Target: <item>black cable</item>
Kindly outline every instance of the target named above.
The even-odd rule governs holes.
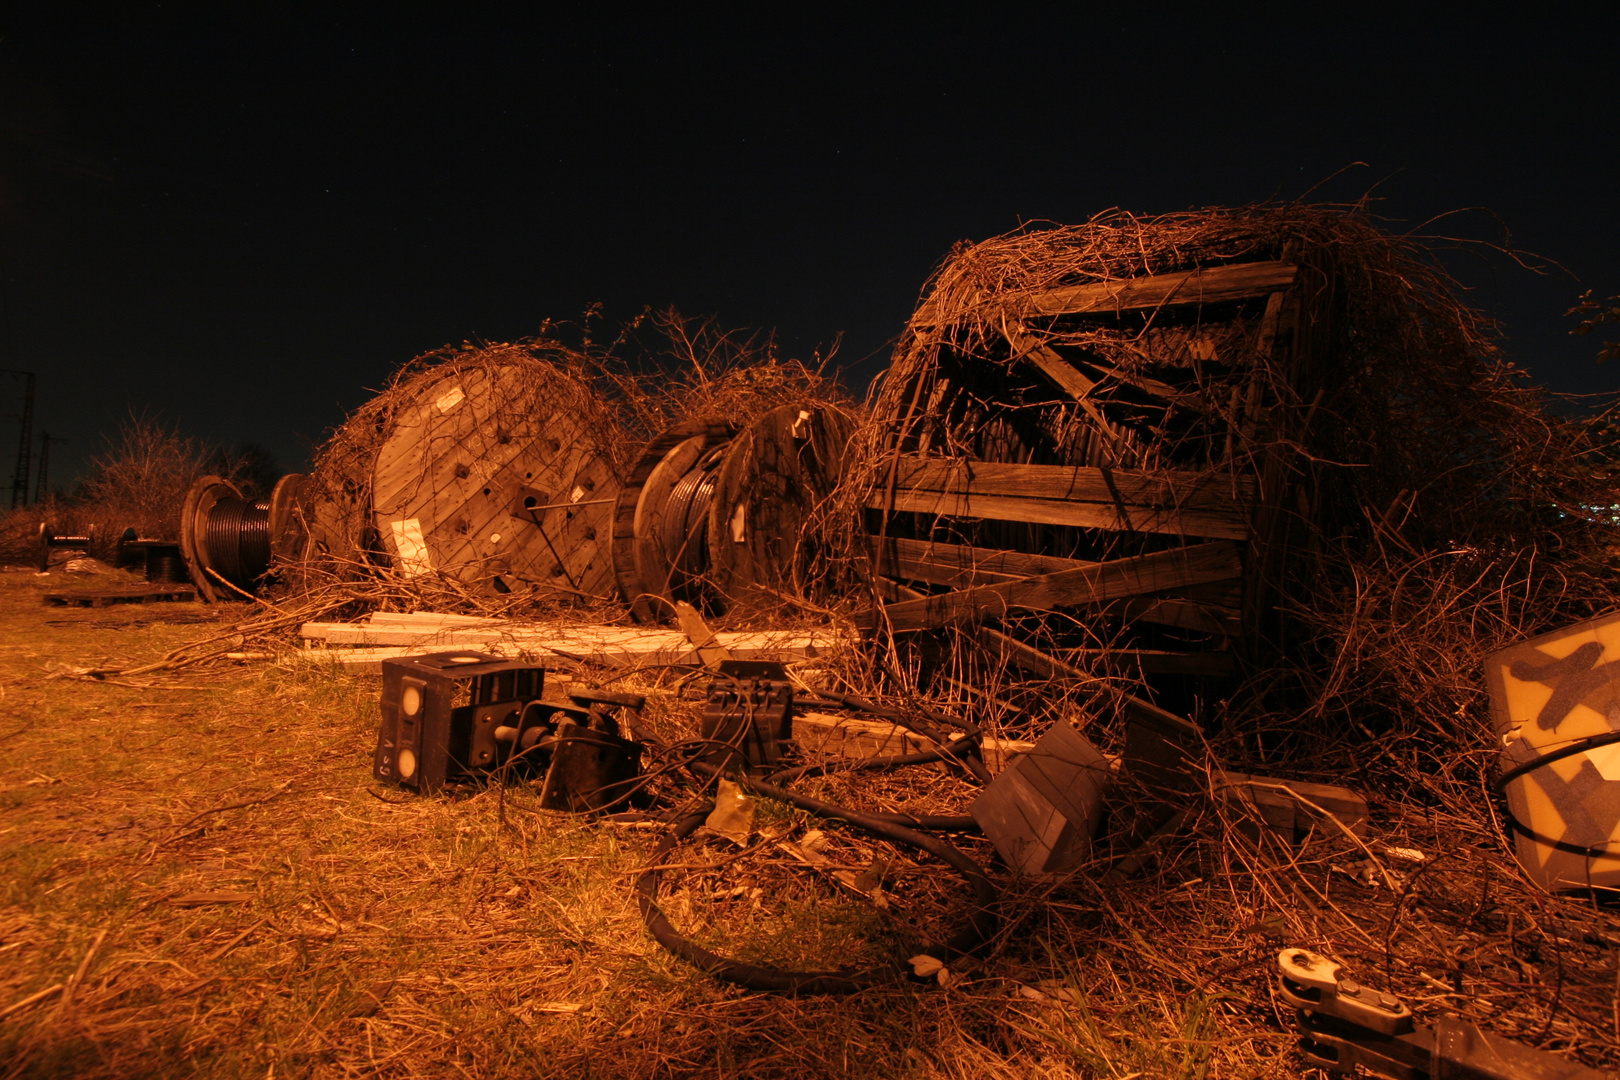
[[[848,993],[913,975],[909,964],[898,964],[861,972],[803,972],[764,967],[724,957],[699,945],[679,933],[657,905],[657,892],[662,871],[660,865],[679,843],[698,828],[713,805],[688,816],[662,838],[652,854],[647,868],[637,879],[638,906],[649,930],[660,944],[684,960],[722,980],[754,990],[811,994]],[[998,892],[976,861],[944,840],[855,811],[779,789],[767,783],[742,777],[737,782],[752,792],[851,824],[885,839],[935,855],[957,870],[974,890],[966,921],[945,943],[924,948],[921,952],[942,960],[969,953],[983,943],[995,929]]]

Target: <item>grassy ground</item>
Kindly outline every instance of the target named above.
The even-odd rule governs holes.
[[[1578,1046],[1591,1061],[1614,1060],[1620,1025],[1614,994],[1618,937],[1606,912],[1535,897],[1505,874],[1489,826],[1379,803],[1378,840],[1446,853],[1444,867],[1401,874],[1398,896],[1339,871],[1364,855],[1344,837],[1319,837],[1294,852],[1248,841],[1215,814],[1142,880],[1104,889],[1088,874],[1041,894],[1008,883],[1004,936],[948,988],[901,984],[845,998],[790,999],[729,989],[670,957],[642,929],[630,888],[657,832],[540,812],[524,789],[425,799],[379,788],[369,776],[378,683],[278,658],[97,682],[50,676],[67,668],[147,661],[189,640],[222,631],[220,610],[190,605],[46,608],[39,594],[61,582],[14,571],[0,579],[0,1010],[0,1076],[859,1077],[1282,1077],[1302,1074],[1269,980],[1283,941],[1331,952],[1434,1014],[1449,1008],[1542,1044]],[[881,913],[770,848],[730,862],[722,841],[683,847],[663,893],[674,922],[708,944],[751,959],[833,966],[854,956],[903,957],[963,899],[959,885],[907,856],[789,811],[764,807],[761,825],[784,835],[821,825],[841,865],[895,860],[894,910]],[[906,792],[871,784],[829,791],[872,806]]]

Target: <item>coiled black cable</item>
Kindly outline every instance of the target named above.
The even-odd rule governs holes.
[[[268,570],[271,557],[268,502],[251,503],[234,496],[224,496],[208,509],[203,538],[208,567],[230,583],[240,588],[247,588]]]
[[[857,811],[786,790],[777,784],[814,773],[863,768],[884,768],[943,761],[960,765],[977,759],[960,753],[965,744],[977,742],[971,736],[933,750],[853,762],[832,762],[781,770],[765,782],[739,775],[735,781],[755,794],[849,824],[896,843],[933,854],[959,872],[974,891],[963,925],[945,943],[924,948],[923,953],[942,960],[969,953],[989,938],[997,925],[996,905],[1000,893],[975,860],[942,838],[927,835],[922,829],[946,831],[978,830],[973,818],[924,815],[895,815]],[[802,972],[763,967],[724,957],[693,942],[678,931],[656,903],[663,862],[676,847],[706,820],[712,803],[680,820],[659,842],[635,885],[640,913],[654,939],[677,956],[720,979],[754,990],[800,994],[847,993],[913,975],[908,965],[894,965],[863,972]],[[706,782],[722,774],[720,769],[698,760],[695,753],[684,765]],[[625,716],[635,737],[656,747],[661,745],[633,714]]]
[[[676,482],[664,500],[661,515],[659,538],[671,561],[671,591],[687,591],[707,575],[709,568],[708,539],[708,515],[723,459],[723,446],[706,455]]]

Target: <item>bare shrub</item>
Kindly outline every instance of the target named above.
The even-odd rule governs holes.
[[[180,511],[190,485],[206,470],[210,457],[209,449],[195,439],[149,416],[133,414],[122,424],[104,452],[92,459],[90,476],[84,481],[75,499],[83,512],[90,509],[103,527],[117,532],[132,525],[144,538],[178,539]]]

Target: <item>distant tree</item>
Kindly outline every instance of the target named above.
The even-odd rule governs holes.
[[[1588,290],[1576,305],[1565,314],[1572,317],[1580,317],[1580,322],[1569,332],[1573,335],[1586,336],[1591,334],[1604,324],[1620,324],[1620,297],[1612,297],[1606,302],[1600,302],[1593,297],[1592,291]],[[1601,361],[1620,357],[1620,342],[1604,341],[1596,358]]]
[[[238,444],[231,448],[216,451],[211,467],[212,471],[236,484],[242,491],[244,497],[250,500],[268,498],[274,486],[283,474],[272,453],[261,444],[251,442]]]

